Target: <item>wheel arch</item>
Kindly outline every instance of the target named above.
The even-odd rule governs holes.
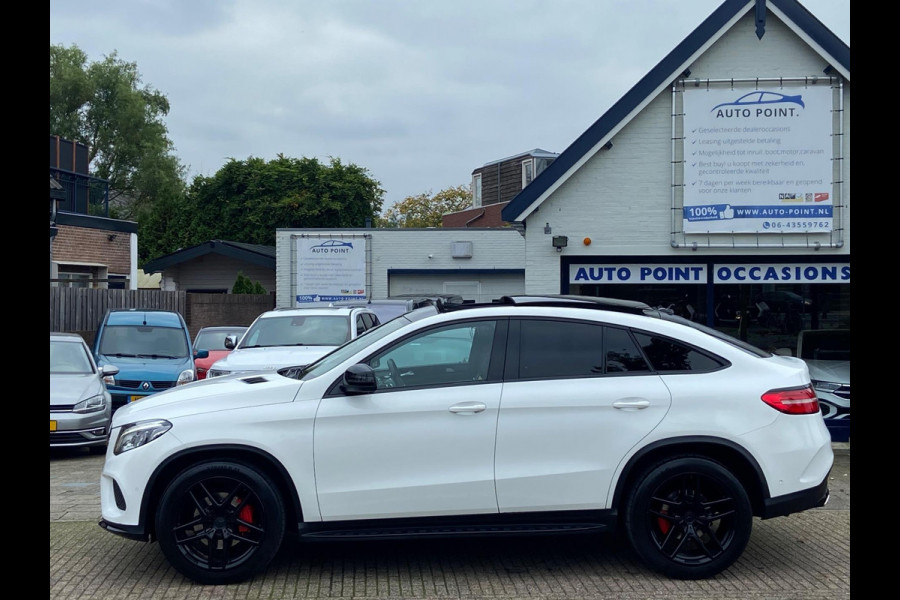
[[[706,436],[687,436],[678,438],[656,441],[641,449],[628,460],[617,482],[612,501],[612,506],[619,509],[623,508],[622,504],[638,478],[649,466],[669,457],[688,454],[713,460],[723,465],[735,475],[747,492],[752,508],[754,516],[761,516],[764,511],[764,500],[769,497],[768,486],[759,463],[745,448],[728,440]],[[624,514],[621,509],[618,514]]]
[[[155,522],[154,516],[161,497],[166,487],[179,473],[192,466],[203,462],[214,461],[231,461],[243,464],[268,476],[276,486],[284,501],[287,532],[297,532],[297,525],[303,518],[302,508],[298,493],[291,477],[280,461],[267,452],[255,447],[238,445],[214,445],[187,449],[173,455],[157,467],[150,479],[142,500],[140,519],[151,541],[156,539]]]

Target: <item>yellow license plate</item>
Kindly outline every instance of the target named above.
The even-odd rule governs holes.
[[[57,429],[57,421],[53,420],[50,420],[50,431],[56,431]]]
[[[143,398],[143,396],[133,395],[129,397],[129,402],[134,402],[139,400]]]

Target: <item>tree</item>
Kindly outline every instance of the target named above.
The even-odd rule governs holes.
[[[248,277],[243,274],[243,272],[239,271],[232,290],[232,294],[266,294],[267,292],[259,281],[253,281]]]
[[[231,158],[213,177],[197,176],[191,184],[184,201],[165,204],[145,220],[139,253],[142,260],[147,260],[214,239],[219,239],[265,245],[274,245],[276,228],[363,228],[368,220],[374,220],[381,208],[383,192],[378,181],[371,178],[365,169],[352,164],[346,165],[334,157],[326,165],[313,158],[293,159],[280,154],[272,161],[252,157],[242,162]]]
[[[378,222],[380,227],[407,227],[411,228],[440,227],[442,223],[442,216],[447,213],[459,211],[471,207],[472,203],[471,186],[466,184],[442,190],[431,197],[430,192],[408,197],[397,203],[387,210]]]
[[[170,106],[166,97],[149,86],[143,86],[135,63],[120,60],[115,51],[100,61],[88,63],[87,55],[74,44],[69,47],[50,45],[50,101],[49,134],[87,144],[90,170],[93,176],[108,180],[110,192],[110,216],[138,221],[151,210],[156,202],[163,199],[178,200],[185,192],[185,169],[174,155],[163,118],[168,114]]]

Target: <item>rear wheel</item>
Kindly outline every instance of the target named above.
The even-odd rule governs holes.
[[[629,543],[649,567],[670,577],[681,579],[699,579],[713,576],[733,564],[742,553],[749,540],[752,526],[752,508],[743,486],[724,466],[705,457],[683,456],[658,463],[646,470],[628,496],[625,508],[625,528]]]
[[[243,464],[235,462],[215,461],[193,466],[178,475],[168,486],[161,497],[156,514],[156,531],[163,554],[178,571],[192,580],[204,584],[225,584],[246,580],[265,568],[279,550],[285,528],[285,509],[275,485],[264,475]]]

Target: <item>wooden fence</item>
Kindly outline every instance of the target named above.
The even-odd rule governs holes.
[[[109,308],[146,308],[176,311],[183,315],[193,337],[201,327],[219,325],[248,325],[261,313],[274,308],[274,294],[263,295],[241,294],[201,294],[155,290],[134,290],[50,287],[50,331],[80,333],[90,345],[96,330]]]

